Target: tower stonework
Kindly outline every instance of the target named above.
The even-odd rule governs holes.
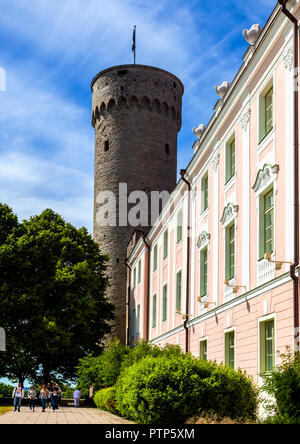
[[[116,306],[115,320],[113,324],[112,334],[119,337],[124,344],[126,339],[126,278],[127,274],[126,259],[127,245],[135,229],[146,230],[150,228],[150,221],[142,226],[132,226],[124,223],[124,214],[120,225],[119,220],[119,204],[124,205],[124,199],[119,203],[119,183],[127,184],[127,195],[135,191],[145,191],[150,201],[151,191],[167,191],[171,193],[176,185],[177,175],[177,135],[181,127],[182,97],[184,90],[181,81],[169,72],[153,67],[141,65],[123,65],[103,70],[92,80],[92,123],[95,129],[95,167],[94,190],[94,240],[98,242],[102,252],[109,255],[108,275],[109,279],[108,297]],[[105,226],[97,217],[101,207],[107,203],[99,198],[106,191],[114,192],[117,204],[115,212],[116,226]]]

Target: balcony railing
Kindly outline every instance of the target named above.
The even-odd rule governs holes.
[[[257,263],[257,285],[259,286],[275,278],[276,274],[275,273],[275,263],[268,262],[265,258]]]

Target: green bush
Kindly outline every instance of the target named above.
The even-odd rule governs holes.
[[[200,411],[213,413],[218,415],[233,418],[241,418],[254,419],[256,415],[257,403],[257,392],[250,378],[241,372],[237,372],[229,368],[194,358],[189,355],[184,356],[158,357],[147,357],[123,371],[116,384],[116,398],[118,409],[122,416],[143,424],[180,424]]]
[[[300,424],[300,352],[293,353],[287,348],[287,353],[280,355],[283,363],[265,377],[265,381],[262,390],[269,394],[275,401],[266,405],[266,409],[271,415],[267,422],[275,424]]]
[[[95,391],[97,391],[104,387],[110,387],[114,385],[123,370],[147,356],[151,356],[155,357],[162,356],[166,357],[177,356],[184,356],[180,346],[168,345],[162,349],[143,340],[137,343],[134,348],[123,346],[117,338],[108,343],[104,352],[98,357],[89,356],[80,360],[80,364],[77,369],[78,375],[78,385],[80,388],[83,396],[88,397],[90,387],[93,386]]]
[[[96,393],[94,397],[94,402],[97,408],[114,413],[118,413],[117,408],[117,406],[115,396],[115,387],[109,387],[111,388],[106,388],[101,390],[97,392]]]
[[[13,386],[6,384],[0,382],[0,397],[11,397],[13,392],[14,386]]]
[[[62,394],[63,398],[68,399],[73,399],[73,394],[75,390],[76,389],[71,387],[65,386],[63,386],[62,389]]]

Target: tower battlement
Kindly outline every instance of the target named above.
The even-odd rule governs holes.
[[[124,111],[142,112],[155,112],[161,114],[161,116],[173,121],[179,131],[181,127],[181,111],[170,105],[165,100],[162,104],[158,97],[151,101],[149,97],[145,96],[140,99],[134,95],[128,97],[120,96],[117,100],[111,97],[108,103],[102,102],[100,106],[96,105],[92,112],[92,125],[94,128],[96,124],[106,119],[111,114]]]

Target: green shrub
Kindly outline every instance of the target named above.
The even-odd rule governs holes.
[[[162,349],[143,340],[137,343],[134,348],[123,346],[117,338],[108,343],[104,352],[98,357],[89,356],[80,360],[80,364],[77,369],[78,375],[78,385],[80,388],[83,396],[88,397],[90,387],[94,386],[95,392],[104,387],[109,387],[115,385],[118,377],[123,370],[147,356],[151,356],[155,357],[160,356],[168,357],[175,356],[184,356],[180,346],[168,345]]]
[[[231,418],[244,418],[255,419],[257,404],[257,393],[251,380],[244,374],[212,362],[208,362],[185,355],[186,356],[156,357],[147,357],[123,371],[116,384],[116,398],[118,409],[122,416],[144,424],[180,424],[200,411],[213,413],[222,416],[227,416]]]
[[[101,390],[97,392],[96,393],[94,397],[94,402],[97,408],[108,411],[112,413],[118,413],[117,408],[117,406],[115,396],[115,387],[109,387],[111,388],[106,388]]]
[[[282,414],[278,414],[274,416],[270,416],[270,417],[266,419],[265,424],[272,424],[283,425],[300,424],[300,417],[296,418],[291,418],[287,415],[286,414],[280,415]]]
[[[76,389],[71,387],[65,386],[63,386],[62,389],[62,394],[63,398],[68,399],[73,399],[73,394],[75,390]]]
[[[172,345],[168,344],[162,348],[156,345],[154,345],[144,340],[140,340],[134,347],[130,349],[129,353],[125,356],[120,369],[120,373],[126,368],[131,366],[135,363],[147,357],[164,357],[166,358],[191,356],[184,353],[179,345]]]
[[[13,392],[14,386],[13,386],[6,384],[0,382],[0,397],[11,397]]]
[[[266,408],[269,412],[271,416],[267,421],[268,423],[296,424],[300,423],[300,352],[292,353],[288,348],[286,354],[281,354],[282,364],[265,377],[265,381],[262,390],[269,394],[274,400],[274,402],[267,403]]]

